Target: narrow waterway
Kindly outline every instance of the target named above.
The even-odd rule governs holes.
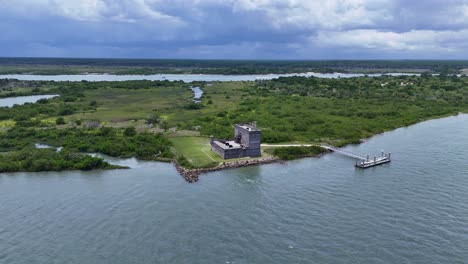
[[[50,99],[58,96],[60,95],[34,95],[30,96],[21,96],[4,98],[0,98],[0,107],[12,107],[15,105],[22,105],[26,103],[34,103],[42,99]]]
[[[215,172],[202,176],[197,184],[188,184],[176,172],[171,164],[126,160],[132,169],[126,170],[81,172],[21,173],[0,175],[0,263],[17,264],[34,263],[43,264],[60,263],[114,264],[141,263],[363,263],[422,263],[468,263],[468,115],[459,116],[430,121],[377,136],[360,145],[346,147],[346,151],[362,155],[378,153],[383,150],[392,152],[392,163],[366,170],[355,169],[351,159],[334,154],[328,154],[319,159],[305,159],[289,162],[285,165],[277,164]]]
[[[0,75],[0,79],[36,80],[53,81],[119,81],[142,80],[157,80],[161,81],[165,80],[172,81],[182,81],[186,82],[203,81],[244,81],[267,80],[283,77],[298,76],[304,76],[308,77],[313,76],[321,78],[344,78],[368,76],[382,76],[382,74],[359,74],[337,73],[312,73],[282,74],[272,74],[250,75],[224,75],[202,74],[167,74],[145,75],[121,75],[103,74],[69,75],[30,75],[26,74],[6,75]],[[410,76],[419,74],[395,73],[390,73],[386,75],[399,76],[406,75]]]
[[[194,95],[192,100],[196,103],[200,103],[200,100],[203,95],[204,92],[203,91],[200,87],[196,86],[190,86],[190,88],[192,91]]]

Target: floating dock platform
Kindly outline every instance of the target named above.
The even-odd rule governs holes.
[[[390,153],[388,156],[386,155],[378,158],[374,157],[374,160],[361,160],[356,162],[355,166],[359,168],[363,168],[363,169],[372,167],[380,165],[391,162]]]
[[[334,147],[325,145],[320,146],[332,152],[355,159],[357,160],[355,164],[355,167],[362,168],[364,169],[384,164],[391,162],[391,153],[384,154],[383,150],[380,157],[375,157],[374,156],[372,160],[368,154],[365,158],[358,155],[343,151]]]

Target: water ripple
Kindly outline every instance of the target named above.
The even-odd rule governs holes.
[[[304,159],[283,164],[276,164],[210,173],[203,176],[198,184],[186,184],[170,164],[138,162],[134,160],[119,161],[132,166],[132,170],[54,173],[26,173],[0,175],[0,263],[16,264],[33,263],[268,263],[468,263],[468,257],[468,151],[468,117],[463,115],[423,123],[377,136],[358,146],[348,146],[347,150],[358,153],[371,153],[383,149],[394,152],[394,161],[390,164],[368,170],[356,170],[351,160],[332,154],[319,159]]]

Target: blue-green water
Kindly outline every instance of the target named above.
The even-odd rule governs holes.
[[[468,115],[430,121],[377,136],[358,146],[347,147],[346,150],[361,154],[372,153],[378,154],[381,149],[392,152],[393,160],[391,164],[367,170],[354,169],[352,160],[333,154],[317,159],[306,159],[290,162],[285,165],[276,164],[218,172],[204,175],[197,184],[187,184],[170,164],[124,161],[135,168],[128,170],[89,172],[36,173],[3,174],[0,178],[0,263],[88,263],[284,263],[468,263]]]

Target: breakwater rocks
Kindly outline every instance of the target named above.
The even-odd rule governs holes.
[[[175,161],[173,162],[178,172],[184,177],[187,182],[191,183],[198,182],[199,176],[203,173],[218,171],[228,169],[238,168],[265,164],[278,163],[283,163],[284,161],[278,158],[271,157],[273,158],[266,158],[251,160],[246,160],[231,162],[224,162],[215,167],[209,168],[191,169],[187,169],[181,166]]]

